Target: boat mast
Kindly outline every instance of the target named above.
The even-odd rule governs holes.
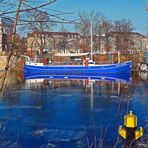
[[[90,30],[91,38],[91,48],[90,53],[91,51],[90,55],[91,53],[91,60],[93,60],[92,49],[93,51],[93,33],[92,20],[91,22]]]

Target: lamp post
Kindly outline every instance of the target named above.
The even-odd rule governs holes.
[[[91,36],[91,52],[90,50],[91,54],[91,60],[93,60],[93,54],[92,56],[93,52],[92,54],[93,46],[93,28],[92,24],[93,25],[91,20],[90,32]]]

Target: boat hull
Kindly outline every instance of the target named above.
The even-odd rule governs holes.
[[[85,76],[98,76],[96,75],[103,76],[107,75],[130,74],[131,72],[131,70],[132,62],[130,61],[126,62],[125,62],[117,64],[110,64],[98,65],[88,66],[70,65],[61,65],[57,66],[51,65],[53,66],[47,65],[40,66],[36,65],[31,65],[25,64],[24,69],[24,74],[25,78],[29,76],[49,76],[55,75],[54,76],[58,75],[67,76],[73,75],[74,76],[80,76],[78,75]]]

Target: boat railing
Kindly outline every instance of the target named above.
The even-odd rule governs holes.
[[[113,64],[113,62],[111,61],[95,61],[95,64]]]
[[[27,56],[22,55],[22,57],[24,57],[27,62],[40,63],[44,63],[44,65],[83,65],[84,63],[83,62],[85,61],[81,60],[71,60],[59,61],[51,60],[47,58],[41,58],[43,57],[37,58],[31,58]],[[93,61],[95,62],[95,66],[96,65],[100,64],[98,65],[105,64],[111,64],[116,63],[118,62],[114,62],[109,60],[100,60],[102,61],[98,60]]]
[[[30,58],[29,62],[37,63],[41,63],[39,62],[44,63],[45,61],[46,65],[83,65],[83,60],[82,59],[78,59],[74,60],[76,59],[66,60],[67,59],[60,61],[52,60],[48,58],[40,57],[36,58]]]
[[[83,65],[83,63],[81,62],[72,62],[74,61],[68,62],[64,62],[66,61],[62,62],[58,62],[56,61],[55,63],[55,61],[50,64],[55,65]]]

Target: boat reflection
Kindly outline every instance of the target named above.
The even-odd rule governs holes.
[[[63,76],[53,76],[34,78],[36,77],[30,77],[27,79],[26,80],[26,84],[25,86],[32,89],[40,89],[44,90],[51,89],[55,89],[59,88],[68,89],[78,88],[80,90],[85,94],[85,93],[90,96],[90,107],[93,111],[94,105],[94,101],[96,96],[107,100],[111,98],[111,99],[115,99],[117,103],[117,101],[122,102],[124,101],[125,102],[131,98],[130,88],[131,77],[124,75],[120,76],[118,75],[117,77],[103,76],[93,76],[89,77],[85,76]]]
[[[86,79],[88,80],[83,80],[83,90],[84,88],[86,93],[90,94],[90,106],[93,111],[94,107],[95,102],[94,101],[96,98],[96,95],[94,94],[98,94],[100,96],[98,98],[102,99],[103,98],[106,103],[106,105],[107,107],[107,103],[108,103],[112,101],[119,103],[118,112],[122,112],[122,110],[124,107],[124,103],[126,107],[128,102],[132,98],[131,87],[131,83],[129,82],[117,79],[116,81],[112,81],[111,79],[99,80],[92,80]],[[122,102],[122,104],[120,107],[120,103]]]
[[[24,77],[25,80],[32,79],[71,79],[82,80],[86,79],[99,80],[104,80],[119,81],[130,81],[131,79],[131,75],[130,73],[120,74],[113,74],[107,73],[103,73],[99,75],[33,75],[31,74]]]
[[[42,76],[41,74],[41,76],[37,75],[33,75],[26,77],[25,76],[26,84],[30,84],[31,87],[32,83],[34,87],[38,87],[39,84],[42,84],[44,86],[51,84],[54,81],[62,81],[60,82],[64,81],[66,82],[74,80],[72,81],[78,81],[82,80],[83,82],[83,86],[87,88],[88,87],[92,86],[92,83],[95,82],[101,82],[99,81],[104,82],[102,81],[109,82],[109,81],[112,82],[125,83],[129,83],[131,80],[130,74],[118,75],[120,74],[116,75],[105,74],[103,75],[94,75],[90,76],[82,75],[77,76],[71,75],[64,76],[62,75],[46,75]]]

